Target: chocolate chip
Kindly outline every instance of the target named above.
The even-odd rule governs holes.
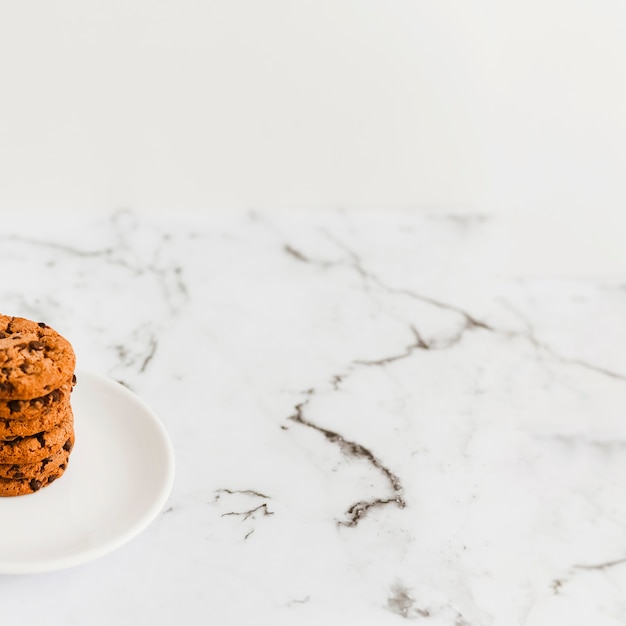
[[[41,322],[38,322],[38,326],[41,328],[46,328],[48,327],[45,323]]]
[[[65,463],[64,463],[59,466],[62,471],[63,469],[63,471],[67,468],[67,464]]]
[[[20,369],[23,373],[28,374],[35,372],[33,364],[28,362],[25,362],[20,365]]]
[[[41,487],[42,485],[40,481],[36,479],[32,479],[29,483],[30,488],[34,491],[38,491]]]
[[[70,453],[73,447],[72,441],[69,438],[65,443],[63,447],[64,450]]]
[[[25,478],[25,475],[20,471],[16,471],[13,475],[14,478],[17,479],[21,479]]]
[[[47,478],[47,484],[50,484],[55,481],[58,477],[59,476],[53,475],[52,475]]]
[[[45,440],[44,433],[38,433],[35,437],[38,441],[40,444],[42,448],[46,446]]]
[[[12,400],[7,403],[7,405],[11,414],[14,413],[19,412],[21,409],[21,404],[19,400]]]
[[[76,384],[77,380],[75,373],[72,377],[72,384]]]
[[[30,341],[28,345],[29,350],[34,351],[41,351],[45,349],[45,345],[43,342],[39,341]]]
[[[61,398],[61,394],[60,390],[56,389],[51,392],[48,397],[54,402],[58,402]]]
[[[41,469],[43,470],[47,464],[51,462],[53,458],[49,457],[48,458],[44,458],[41,462]]]
[[[14,391],[14,387],[13,383],[9,382],[0,382],[0,391],[10,393]]]
[[[10,373],[10,368],[3,367],[0,371],[3,372],[1,373],[8,376]]]

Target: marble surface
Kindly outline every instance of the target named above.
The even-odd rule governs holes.
[[[168,506],[142,535],[112,554],[76,568],[47,574],[0,577],[3,615],[20,616],[20,624],[321,624],[403,624],[404,620],[436,626],[613,626],[626,621],[626,277],[508,273],[505,261],[511,243],[506,218],[480,214],[460,216],[437,213],[334,212],[142,213],[119,211],[107,213],[4,214],[0,240],[2,312],[44,320],[73,340],[80,367],[103,373],[129,386],[156,410],[170,434],[176,452],[177,476]]]

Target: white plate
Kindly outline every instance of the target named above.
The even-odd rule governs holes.
[[[172,488],[174,473],[174,455],[167,433],[155,414],[133,393],[118,383],[93,373],[77,372],[78,382],[72,395],[76,440],[65,475],[51,485],[34,494],[11,498],[0,498],[0,574],[40,572],[70,567],[99,557],[115,549],[139,534],[157,515],[164,505]]]

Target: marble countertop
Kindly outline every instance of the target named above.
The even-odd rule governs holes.
[[[44,320],[72,340],[80,365],[125,383],[156,410],[171,436],[177,459],[177,478],[167,507],[146,531],[116,552],[91,563],[55,573],[0,577],[3,615],[20,616],[20,625],[201,624],[402,624],[404,620],[436,626],[613,626],[626,621],[626,276],[512,275],[501,263],[510,242],[503,235],[503,216],[381,212],[116,213],[17,214],[4,221],[0,236],[1,312]]]

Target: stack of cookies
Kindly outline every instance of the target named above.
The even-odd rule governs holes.
[[[18,496],[35,492],[48,485],[61,476],[65,470],[74,444],[73,416],[69,397],[76,380],[74,373],[75,355],[70,343],[47,325],[22,318],[0,315],[0,496]]]

